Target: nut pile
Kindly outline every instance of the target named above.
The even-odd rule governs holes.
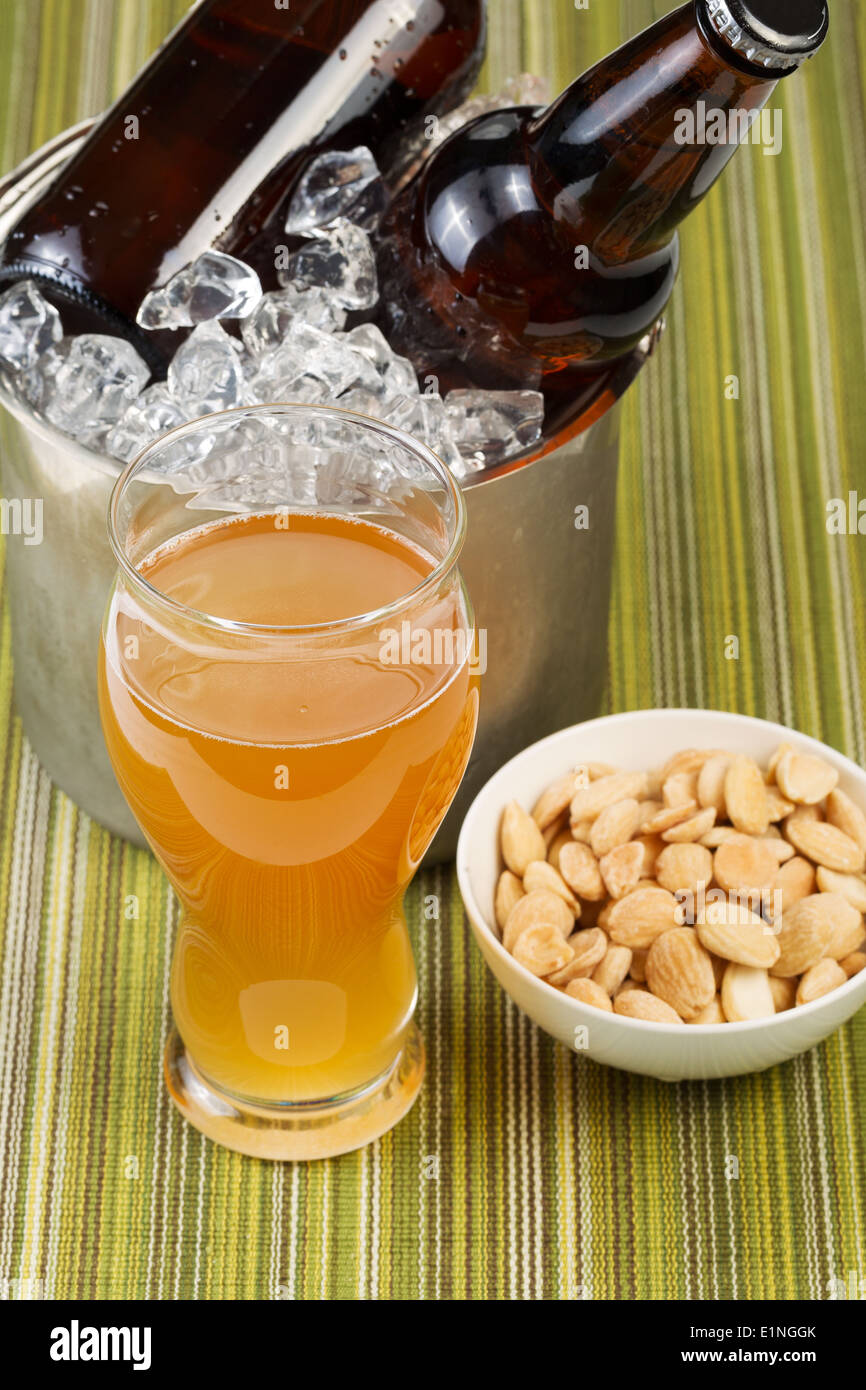
[[[585,764],[546,788],[530,814],[513,801],[504,810],[500,834],[503,868],[496,888],[494,916],[504,946],[530,972],[583,1003],[633,1018],[665,1023],[716,1024],[764,1018],[820,998],[866,967],[866,815],[838,786],[838,772],[827,762],[783,743],[763,771],[750,757],[724,751],[687,749],[673,756],[658,773],[620,771],[603,764]]]

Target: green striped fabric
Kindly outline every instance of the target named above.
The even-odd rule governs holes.
[[[92,825],[41,773],[12,712],[8,614],[4,611],[0,679],[3,781],[0,802],[0,1281],[0,1294],[92,1298],[826,1298],[830,1279],[864,1278],[866,1011],[812,1053],[756,1077],[667,1086],[580,1060],[542,1034],[502,996],[469,938],[451,869],[421,874],[407,898],[420,976],[420,1020],[428,1051],[428,1081],[409,1119],[366,1151],[311,1166],[261,1163],[218,1149],[180,1121],[163,1092],[159,1057],[168,1022],[166,987],[176,906],[152,860]],[[685,231],[683,271],[662,348],[627,399],[606,709],[688,705],[733,709],[784,721],[864,762],[863,690],[866,679],[866,538],[827,534],[826,501],[866,488],[866,244],[866,6],[834,0],[832,38],[820,58],[776,95],[785,120],[781,155],[746,149]],[[0,4],[0,165],[7,168],[61,128],[105,106],[184,10],[183,0],[3,0]],[[548,74],[557,86],[670,7],[662,0],[492,0],[487,86],[522,68]],[[424,922],[424,894],[439,895],[439,922]],[[128,894],[142,901],[139,921],[123,920]]]

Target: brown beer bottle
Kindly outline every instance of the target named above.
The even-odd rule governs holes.
[[[707,194],[743,138],[767,134],[760,114],[776,83],[817,51],[828,31],[826,0],[690,0],[584,74],[544,112],[518,108],[481,117],[444,143],[394,202],[383,224],[379,269],[384,291],[379,325],[422,374],[434,374],[443,391],[458,386],[541,389],[546,398],[545,438],[567,431],[608,377],[612,364],[630,352],[659,319],[671,294],[678,269],[678,226]]]
[[[264,236],[312,153],[368,145],[386,175],[390,163],[405,155],[406,142],[422,135],[424,118],[451,110],[471,91],[484,54],[485,0],[200,0],[101,122],[41,199],[21,219],[0,251],[0,286],[28,276],[63,312],[66,332],[94,331],[125,336],[156,366],[160,337],[135,328],[136,311],[146,294],[214,244],[243,260],[257,239],[269,245],[272,269],[274,235]]]

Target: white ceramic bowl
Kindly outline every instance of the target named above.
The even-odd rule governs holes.
[[[641,711],[601,718],[559,732],[530,747],[508,762],[480,791],[464,820],[457,851],[458,881],[474,935],[488,966],[506,992],[541,1028],[567,1046],[602,1063],[669,1081],[715,1078],[763,1070],[807,1050],[832,1033],[866,1002],[866,970],[823,998],[766,1020],[722,1025],[672,1025],[644,1022],[606,1013],[578,1002],[532,975],[505,950],[492,927],[495,885],[501,868],[498,833],[503,807],[514,798],[528,810],[546,786],[573,766],[597,760],[628,769],[652,769],[676,752],[691,747],[721,748],[750,755],[764,764],[782,740],[827,759],[839,772],[839,786],[866,809],[866,773],[837,751],[776,724],[737,714],[689,709]]]

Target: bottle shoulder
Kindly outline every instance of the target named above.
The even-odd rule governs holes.
[[[459,275],[469,270],[484,247],[488,256],[496,244],[505,250],[507,238],[519,220],[525,232],[534,221],[540,224],[549,220],[538,199],[526,146],[526,130],[537,111],[533,108],[511,108],[481,116],[451,136],[428,161],[408,199],[411,208],[416,242]]]

